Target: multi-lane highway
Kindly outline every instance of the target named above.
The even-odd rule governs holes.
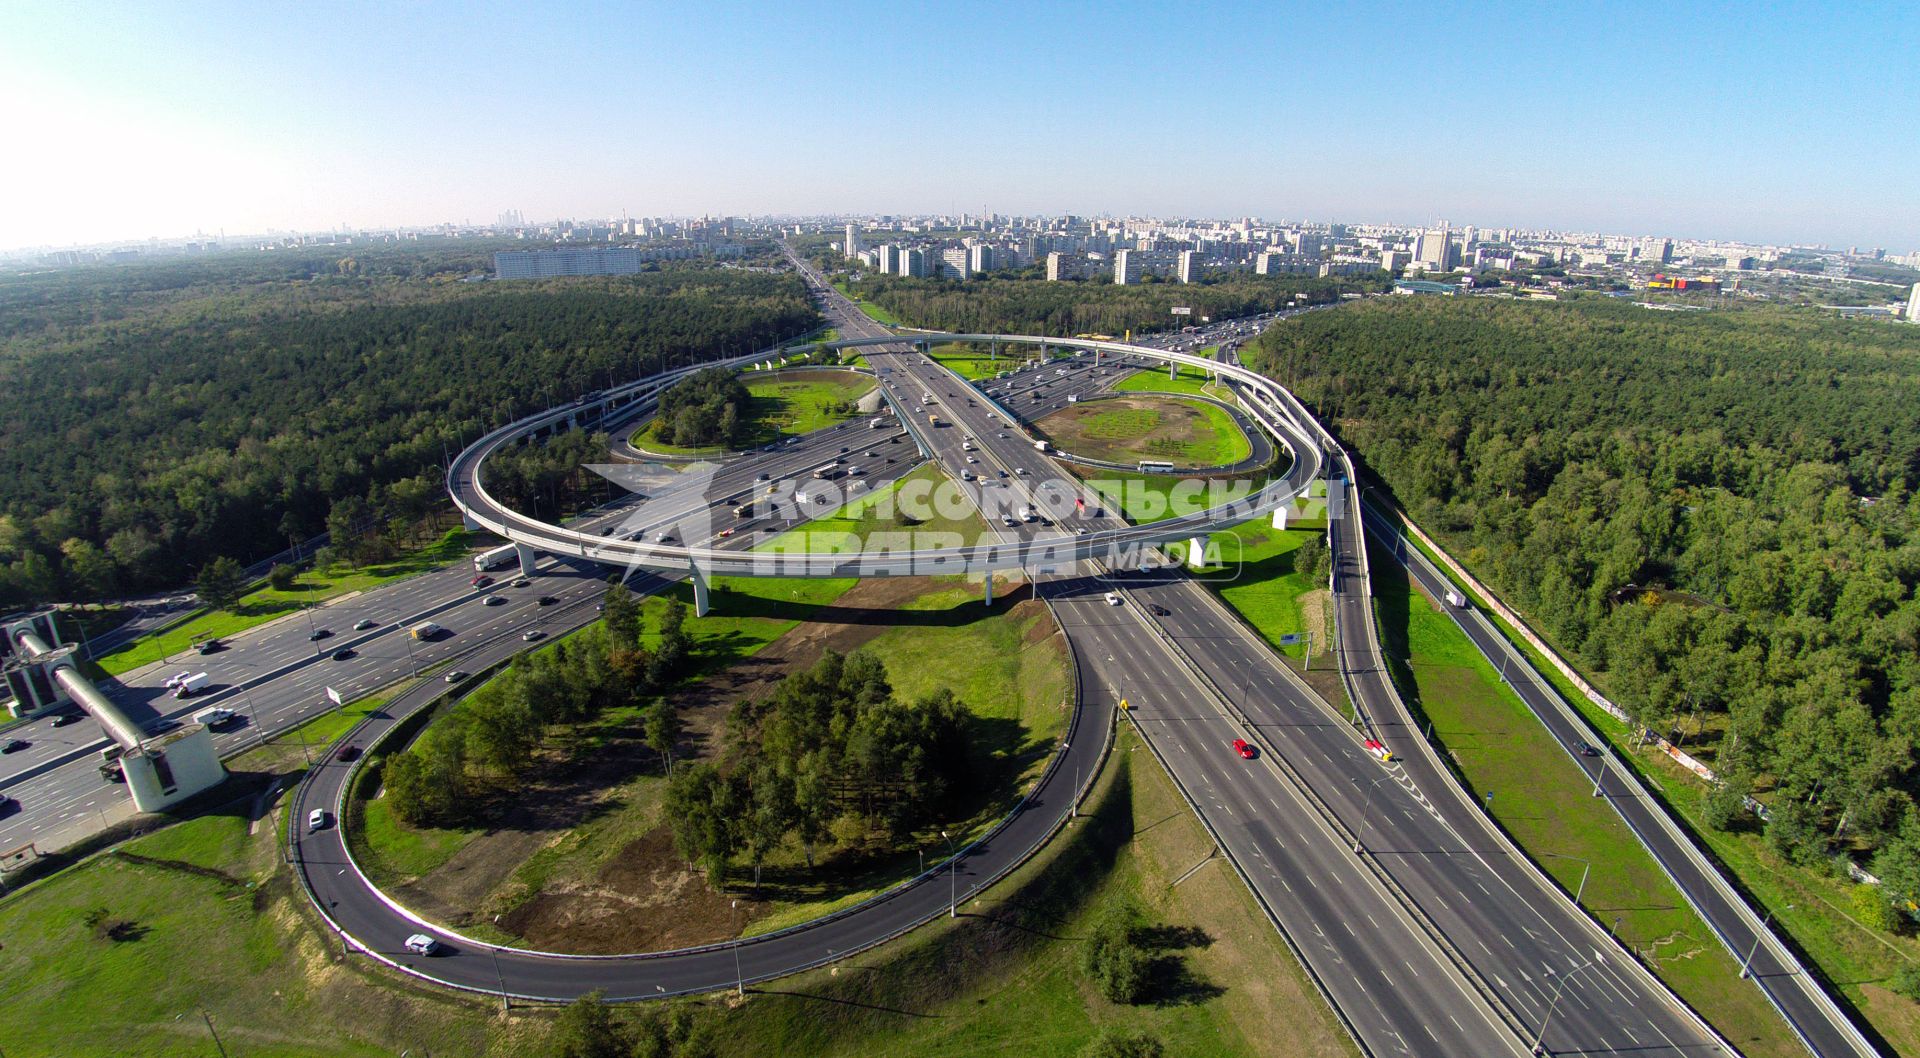
[[[1095,562],[1032,546],[1089,534],[1145,540],[1038,451],[998,401],[1008,399],[1020,416],[1040,414],[1115,382],[1124,367],[1088,354],[976,389],[901,341],[862,350],[907,432],[856,423],[678,479],[656,478],[645,498],[570,529],[601,539],[736,555],[758,535],[812,514],[794,493],[825,459],[859,460],[871,489],[910,469],[923,451],[956,478],[978,476],[968,493],[1007,543],[1052,560],[1027,572],[1073,644],[1083,702],[1050,772],[1004,828],[960,857],[952,871],[962,892],[994,879],[1048,839],[1068,810],[1071,791],[1092,780],[1119,699],[1365,1049],[1371,1054],[1520,1054],[1532,1049],[1687,1055],[1722,1053],[1723,1042],[1504,841],[1421,744],[1404,733],[1405,712],[1379,664],[1349,469],[1337,457],[1330,522],[1344,669],[1369,731],[1357,732],[1294,676],[1211,591],[1175,570],[1119,576]],[[689,952],[584,960],[490,947],[431,928],[449,947],[432,960],[404,952],[401,938],[424,925],[379,893],[352,866],[337,828],[294,836],[292,853],[320,909],[341,932],[385,961],[459,987],[557,999],[598,987],[619,998],[702,991],[791,972],[878,942],[946,909],[946,886],[913,884],[833,918],[753,941]],[[259,683],[289,703],[314,698],[331,671],[380,683],[439,656],[395,657],[393,625],[320,643],[329,651],[350,644],[373,665],[310,660],[306,625],[290,623],[233,648],[235,660],[282,676]],[[449,627],[474,622],[461,664],[477,665],[524,645],[498,622],[584,624],[600,571],[534,577],[524,603],[489,609],[462,583],[439,586]],[[1288,394],[1241,387],[1240,399],[1298,455],[1281,488],[1296,495],[1335,447]],[[893,338],[809,272],[830,322],[852,340]],[[338,808],[349,767],[329,762],[311,772],[297,806]],[[1080,493],[1087,502],[1057,523],[1011,515],[1050,488]],[[363,744],[425,703],[437,687],[423,684],[350,736]],[[463,506],[483,495],[484,446],[448,478]],[[1386,733],[1403,759],[1379,762],[1360,743],[1365,733]],[[1250,760],[1230,748],[1242,736],[1259,748]],[[650,591],[665,582],[644,572],[634,584]],[[157,685],[171,668],[143,674]]]

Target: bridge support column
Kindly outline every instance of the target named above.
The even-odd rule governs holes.
[[[993,602],[993,596],[994,576],[993,572],[989,570],[983,577],[983,601],[984,605],[990,607]]]
[[[695,595],[695,616],[700,617],[706,616],[710,610],[710,599],[708,579],[704,572],[696,562],[690,565],[690,579],[693,583]]]
[[[1178,361],[1169,361],[1169,376],[1170,380],[1177,379],[1179,366]]]
[[[521,574],[530,577],[535,575],[535,567],[539,553],[534,549],[522,543],[515,541],[514,545],[515,551],[520,564]]]
[[[463,528],[469,532],[480,531],[483,527],[468,514],[463,511],[462,516]]]
[[[1189,539],[1187,561],[1190,568],[1200,568],[1206,565],[1206,551],[1208,538],[1204,535],[1195,535]]]
[[[1288,505],[1283,505],[1279,507],[1276,507],[1272,513],[1272,528],[1279,530],[1285,530],[1288,516]]]

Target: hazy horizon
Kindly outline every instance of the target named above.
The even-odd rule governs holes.
[[[532,218],[634,215],[896,213],[1100,214],[1468,224],[1790,244],[1920,249],[1920,144],[1909,112],[1920,85],[1898,28],[1912,13],[1889,5],[1729,11],[1619,4],[1595,11],[1361,6],[1331,10],[1254,5],[1189,12],[1147,4],[1063,9],[981,4],[954,11],[788,5],[770,13],[616,5],[545,10],[316,4],[289,11],[208,2],[157,9],[89,4],[0,10],[0,88],[24,161],[0,173],[0,247],[55,246],[217,234],[487,223],[508,208]]]

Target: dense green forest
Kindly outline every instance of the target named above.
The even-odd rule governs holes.
[[[750,420],[744,419],[752,396],[734,371],[715,368],[700,371],[669,388],[660,398],[656,434],[666,444],[688,447],[708,445],[737,445]]]
[[[1093,333],[1122,337],[1126,332],[1143,333],[1198,322],[1203,315],[1219,319],[1251,315],[1293,305],[1298,293],[1314,304],[1335,301],[1343,291],[1385,290],[1388,282],[1381,276],[1323,278],[1299,276],[1265,277],[1238,275],[1196,284],[1150,283],[1119,285],[1097,281],[1061,282],[992,278],[963,281],[880,276],[866,277],[850,289],[917,326],[972,333],[994,332],[1060,336]],[[1173,316],[1170,308],[1190,305],[1192,317]]]
[[[688,262],[641,275],[500,284],[454,282],[491,253],[490,247],[410,255],[375,247],[361,252],[226,254],[195,261],[74,269],[0,280],[0,604],[95,596],[181,585],[216,554],[254,560],[324,528],[333,505],[353,497],[384,510],[384,489],[401,481],[435,481],[448,452],[513,416],[674,363],[720,357],[818,326],[804,286],[796,277]]]
[[[845,656],[828,650],[812,668],[785,676],[765,702],[740,702],[730,724],[739,764],[724,773],[712,763],[697,764],[674,775],[667,796],[667,812],[680,853],[718,878],[736,855],[755,869],[791,837],[801,845],[811,865],[816,848],[846,833],[892,845],[929,822],[962,817],[979,792],[968,769],[971,713],[946,688],[909,702],[896,698],[882,661],[864,651]]]
[[[1754,788],[1772,808],[1768,836],[1783,853],[1813,863],[1829,853],[1872,854],[1893,895],[1920,898],[1920,780],[1912,753],[1920,738],[1920,494],[1920,329],[1770,308],[1669,315],[1596,299],[1559,305],[1472,299],[1393,298],[1311,315],[1274,328],[1246,351],[1247,361],[1297,390],[1413,515],[1591,671],[1608,694],[1655,732],[1679,735],[1729,779],[1717,818],[1735,823],[1740,793]]]

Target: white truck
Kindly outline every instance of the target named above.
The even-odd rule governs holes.
[[[234,719],[237,715],[233,710],[223,707],[212,707],[193,714],[192,720],[197,723],[209,728],[217,727]]]
[[[201,672],[186,676],[177,683],[172,685],[172,696],[177,699],[184,699],[207,688],[211,683],[209,673]]]
[[[1036,517],[1036,513],[1034,509],[1031,505],[1023,505],[1019,508],[1018,515],[1023,522],[1030,522],[1034,521]]]
[[[1447,604],[1451,607],[1458,609],[1466,609],[1469,603],[1462,593],[1454,589],[1450,589],[1446,591],[1444,598]]]
[[[416,641],[425,641],[430,640],[441,634],[445,629],[434,622],[429,621],[416,624],[409,629],[409,636]]]
[[[1045,440],[1036,440],[1033,445],[1037,451],[1045,452],[1049,450],[1049,443]]]
[[[485,551],[473,558],[474,569],[478,572],[484,572],[518,563],[517,551],[513,544],[508,544]]]

